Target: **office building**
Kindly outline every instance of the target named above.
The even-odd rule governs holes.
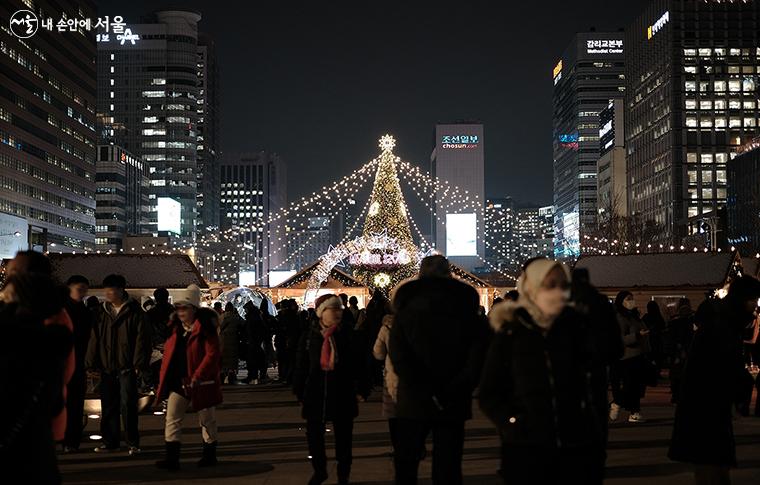
[[[517,249],[514,239],[513,227],[515,219],[515,204],[511,196],[499,198],[487,199],[485,207],[485,259],[494,267],[500,270],[509,270],[514,268],[517,264],[515,253]]]
[[[658,243],[678,245],[686,238],[700,233],[705,225],[718,220],[718,214],[725,208],[727,193],[727,170],[739,147],[758,134],[758,90],[760,1],[713,1],[653,0],[629,27],[626,34],[626,156],[629,191],[628,212],[642,224],[655,227]]]
[[[224,269],[217,260],[218,275],[214,280],[219,281],[239,282],[241,277],[247,281],[254,281],[258,284],[265,285],[270,270],[278,269],[287,257],[286,217],[278,217],[286,203],[285,189],[286,185],[286,167],[277,154],[262,151],[257,153],[224,156],[220,166],[221,195],[220,203],[221,211],[221,231],[231,234],[237,245],[237,254],[230,254]]]
[[[515,270],[520,270],[527,260],[536,257],[551,257],[553,253],[554,235],[553,229],[554,223],[554,209],[552,205],[543,207],[523,207],[516,210],[513,228],[516,265]]]
[[[331,222],[328,217],[308,217],[304,218],[296,218],[296,225],[287,228],[287,254],[288,258],[287,269],[298,271],[314,263],[329,251],[333,234]]]
[[[198,233],[202,233],[207,229],[213,231],[219,227],[219,215],[220,211],[219,148],[220,123],[219,106],[219,73],[215,50],[214,42],[208,35],[201,33],[198,39],[198,89],[197,112],[197,170],[196,174],[197,192],[196,196],[198,217],[197,222]]]
[[[554,254],[556,258],[571,259],[580,255],[580,242],[583,235],[595,229],[597,213],[597,163],[599,156],[599,113],[608,106],[611,99],[622,97],[624,89],[624,45],[622,32],[588,32],[576,34],[553,70],[554,91],[553,96],[553,135],[555,231]]]
[[[126,235],[139,235],[147,224],[147,217],[149,208],[147,167],[130,153],[116,145],[99,145],[98,149],[96,183],[96,249],[102,251],[118,251],[124,248],[123,242]]]
[[[760,251],[760,197],[760,144],[760,136],[740,149],[740,153],[728,165],[727,229],[727,242],[738,249],[742,255],[753,256]],[[708,225],[701,229],[706,232],[712,228]]]
[[[597,201],[598,223],[600,229],[612,221],[616,221],[627,216],[627,200],[626,167],[624,141],[624,100],[619,98],[610,101],[609,106],[601,111],[599,117],[599,158],[597,164]]]
[[[17,10],[27,8],[33,10],[38,19],[52,19],[55,24],[64,15],[72,21],[97,18],[95,3],[89,0],[78,2],[76,8],[68,1],[64,12],[59,2],[41,0],[33,2],[5,2],[0,5],[0,17],[4,19],[0,35],[0,212],[25,218],[30,226],[30,244],[39,250],[72,251],[93,250],[95,245],[95,159],[97,139],[95,130],[96,76],[94,65],[96,53],[95,33],[82,27],[59,32],[55,26],[50,31],[37,23],[37,31],[29,37],[20,39],[7,21]]]
[[[436,124],[433,149],[431,156],[431,174],[442,184],[459,189],[459,197],[453,197],[442,189],[436,192],[432,224],[436,249],[446,255],[453,263],[466,269],[471,270],[480,265],[485,254],[484,223],[485,190],[484,185],[484,148],[483,125],[476,122],[461,121],[447,124]]]
[[[117,39],[114,35],[101,34],[97,46],[98,104],[97,109],[100,135],[103,141],[119,145],[147,164],[149,169],[151,209],[147,231],[155,233],[159,231],[159,201],[172,199],[180,203],[180,227],[177,235],[181,240],[194,241],[196,233],[197,204],[198,112],[203,103],[199,104],[199,80],[198,23],[201,17],[196,11],[158,11],[145,23],[128,25],[132,35],[127,41]]]

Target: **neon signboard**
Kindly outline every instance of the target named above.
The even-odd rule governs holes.
[[[598,40],[587,40],[586,51],[587,54],[623,54],[623,40],[617,39],[600,39]]]
[[[480,140],[478,135],[468,135],[463,134],[459,135],[441,135],[441,148],[446,149],[472,149],[477,148]]]
[[[654,24],[648,27],[647,32],[647,39],[649,40],[663,28],[669,21],[669,11],[666,11]]]

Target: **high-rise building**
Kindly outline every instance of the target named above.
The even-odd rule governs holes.
[[[238,282],[241,273],[261,284],[266,284],[269,271],[277,268],[286,259],[287,239],[285,230],[287,217],[278,218],[274,217],[286,204],[285,194],[286,174],[285,166],[277,154],[262,151],[257,153],[226,156],[222,159],[220,171],[221,191],[221,231],[231,231],[239,245],[240,255],[229,262],[234,268],[223,270],[230,282]],[[220,272],[217,281],[223,281],[222,268],[217,262]]]
[[[328,217],[308,217],[302,220],[298,220],[297,224],[291,228],[289,227],[287,233],[287,244],[288,268],[283,268],[298,271],[317,261],[321,257],[327,253],[331,244],[332,234],[331,225]]]
[[[219,227],[220,200],[219,161],[219,141],[220,127],[219,104],[219,75],[214,44],[213,40],[206,34],[200,33],[198,40],[198,65],[197,136],[197,170],[196,174],[197,192],[198,232],[202,233],[207,228],[212,231]]]
[[[697,234],[726,206],[727,168],[739,147],[758,134],[759,103],[758,74],[760,67],[760,1],[733,1],[653,0],[629,27],[626,34],[626,149],[629,213],[643,224],[655,227],[660,243],[678,245],[687,237]]]
[[[9,27],[8,19],[18,10],[31,9],[38,19],[51,19],[56,22],[63,17],[74,20],[97,19],[94,1],[86,0],[77,3],[40,0],[32,2],[13,1],[0,3],[0,18],[4,19],[0,34],[0,211],[25,218],[30,225],[33,246],[43,249],[68,250],[93,250],[95,245],[95,170],[96,134],[95,130],[96,76],[94,65],[96,53],[95,33],[81,28],[59,32],[55,26],[50,30],[40,27],[28,38],[20,39]]]
[[[620,97],[610,101],[609,106],[601,111],[599,117],[599,158],[597,164],[597,200],[598,222],[600,226],[608,223],[612,220],[627,216],[627,200],[626,167],[624,143],[624,101]]]
[[[462,121],[448,124],[436,124],[433,149],[431,156],[431,174],[442,184],[448,184],[452,189],[447,193],[444,188],[436,192],[432,224],[436,249],[444,254],[455,264],[472,271],[485,258],[484,223],[485,189],[483,124],[475,122]],[[457,197],[452,196],[450,191],[457,187],[460,193]]]
[[[746,256],[751,256],[760,251],[760,188],[760,136],[753,141],[747,144],[741,149],[741,153],[728,164],[727,233],[727,242],[739,249],[740,253]],[[715,235],[711,234],[712,227],[709,223],[700,229],[708,234],[711,238],[720,239]]]
[[[554,215],[554,255],[559,258],[572,258],[580,255],[580,242],[584,234],[595,229],[597,213],[597,161],[599,157],[599,113],[608,106],[611,99],[622,97],[624,88],[624,45],[622,32],[589,32],[576,34],[553,70],[554,88],[553,100],[554,206],[556,211]]]
[[[553,253],[554,235],[553,231],[554,217],[554,206],[545,207],[526,207],[517,209],[514,222],[513,237],[515,248],[515,256],[517,265],[514,269],[519,270],[528,259],[536,257],[550,257]]]
[[[485,207],[485,259],[494,267],[500,270],[507,270],[514,269],[516,262],[515,253],[517,248],[514,240],[515,204],[511,196],[499,198],[487,199]]]
[[[114,36],[101,35],[97,50],[98,100],[97,110],[100,135],[103,140],[121,146],[149,166],[151,210],[148,231],[156,233],[159,229],[159,201],[172,199],[180,203],[180,226],[178,235],[184,240],[195,240],[197,208],[198,112],[205,104],[199,102],[199,80],[198,23],[201,17],[197,12],[172,10],[155,12],[150,23],[128,25],[133,36],[127,41],[120,41]],[[204,125],[209,126],[209,113],[204,113]]]
[[[149,205],[148,192],[148,175],[144,163],[117,145],[99,145],[98,150],[96,184],[96,249],[103,251],[123,249],[123,240],[128,235],[139,235],[146,224]]]

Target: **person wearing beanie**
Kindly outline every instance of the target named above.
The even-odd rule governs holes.
[[[545,258],[537,258],[527,265],[517,284],[519,295],[517,302],[505,301],[494,307],[489,318],[496,333],[488,350],[479,388],[480,407],[498,429],[502,442],[501,473],[505,483],[528,484],[580,483],[601,484],[603,480],[604,458],[604,438],[594,406],[594,395],[587,379],[591,361],[587,321],[568,305],[570,294],[570,272],[564,264]]]
[[[91,370],[100,372],[100,387],[102,415],[100,424],[103,443],[93,451],[102,453],[119,450],[120,442],[120,417],[124,424],[126,442],[129,448],[129,456],[140,453],[139,443],[140,439],[138,425],[138,376],[148,376],[151,350],[150,324],[138,301],[130,297],[126,291],[126,280],[122,275],[112,274],[105,278],[102,285],[105,290],[105,301],[96,313],[85,359],[85,368]]]
[[[370,391],[369,380],[364,367],[366,360],[360,352],[365,349],[352,344],[353,335],[350,328],[344,328],[342,324],[344,308],[339,296],[329,294],[320,296],[315,303],[315,313],[309,329],[302,334],[299,344],[293,378],[293,391],[302,406],[302,416],[306,421],[308,446],[314,473],[308,484],[319,485],[328,479],[324,434],[326,422],[332,422],[335,440],[338,480],[338,484],[348,484],[352,462],[352,443],[353,421],[358,415],[357,400],[366,400]]]
[[[158,407],[163,400],[167,399],[165,426],[165,458],[156,463],[157,467],[174,472],[180,468],[179,458],[181,445],[182,424],[189,405],[197,412],[202,434],[202,459],[196,464],[200,467],[217,465],[216,451],[218,433],[215,406],[222,402],[221,378],[221,352],[218,331],[218,314],[212,309],[200,307],[200,292],[189,286],[184,295],[175,302],[175,312],[169,324],[169,336],[166,341],[155,403]]]

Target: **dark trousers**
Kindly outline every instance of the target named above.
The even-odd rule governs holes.
[[[419,460],[423,455],[424,441],[430,431],[432,433],[433,446],[432,459],[432,482],[437,485],[462,485],[462,461],[465,421],[431,421],[402,418],[397,418],[397,425],[398,447],[394,455],[395,475],[395,484],[400,485],[417,485]]]
[[[246,365],[248,372],[247,380],[250,381],[257,379],[263,380],[267,378],[267,372],[268,366],[265,351],[259,346],[253,346],[248,349],[246,361]]]
[[[335,444],[335,452],[337,464],[337,469],[339,478],[348,478],[350,474],[352,459],[352,445],[353,419],[343,419],[332,422],[333,428]],[[327,461],[325,441],[325,423],[319,420],[308,420],[306,426],[309,453],[312,458],[312,466],[316,472],[326,472],[327,465]]]
[[[278,350],[277,351],[278,377],[281,381],[285,381],[289,379],[290,369],[290,354],[286,349]]]
[[[547,448],[538,446],[516,446],[502,445],[502,459],[500,472],[505,484],[514,485],[552,485],[560,483],[592,485],[602,485],[604,476],[604,451],[602,447],[583,447],[568,449]]]
[[[137,378],[133,371],[114,374],[103,372],[101,374],[100,392],[101,396],[101,433],[105,447],[116,448],[120,446],[120,416],[125,430],[127,446],[139,447]]]
[[[84,402],[87,382],[85,373],[77,370],[68,384],[67,389],[66,407],[67,413],[67,423],[63,442],[64,446],[75,449],[80,448],[83,428]]]
[[[621,404],[623,408],[632,413],[639,412],[641,399],[644,395],[646,387],[645,380],[645,361],[643,356],[637,356],[632,358],[621,361],[622,369],[622,384],[623,402]]]
[[[609,371],[609,380],[612,397],[612,402],[622,406],[624,399],[622,388],[622,378],[623,368],[622,361],[617,360],[611,363]]]

